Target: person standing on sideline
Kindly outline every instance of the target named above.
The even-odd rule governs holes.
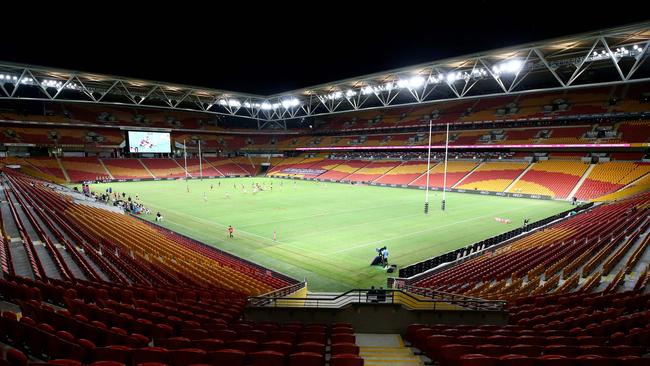
[[[235,237],[233,235],[234,229],[230,224],[228,228],[229,237],[231,238]]]
[[[387,267],[388,265],[388,259],[389,253],[387,248],[385,246],[384,249],[382,253],[383,257],[383,261],[384,267]]]
[[[277,239],[276,230],[274,230],[273,235],[273,241],[276,241]]]

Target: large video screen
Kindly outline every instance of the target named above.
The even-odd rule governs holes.
[[[128,132],[129,146],[129,151],[132,153],[171,153],[170,137],[170,133],[166,132],[131,131]]]

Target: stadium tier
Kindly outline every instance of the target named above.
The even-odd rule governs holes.
[[[398,161],[382,161],[380,162],[371,162],[344,179],[347,181],[356,182],[365,182],[367,183],[372,182],[386,174],[389,171],[395,168],[402,163]]]
[[[249,175],[249,172],[247,171],[238,164],[227,158],[220,158],[206,157],[205,159],[210,165],[224,176],[240,176]]]
[[[156,178],[180,178],[186,176],[186,172],[184,168],[176,161],[172,159],[162,159],[151,158],[147,159],[142,159],[140,160],[144,167]]]
[[[583,200],[596,198],[602,196],[607,193],[616,191],[620,189],[650,172],[650,164],[646,163],[624,162],[607,162],[609,163],[598,164],[593,168],[580,187],[576,194],[577,198]]]
[[[201,177],[199,176],[208,177],[219,177],[224,176],[218,171],[204,159],[200,160],[197,158],[188,158],[186,164],[185,159],[175,159],[178,165],[184,167],[187,163],[187,171],[191,177]]]
[[[18,246],[10,245],[7,255],[13,259],[9,273],[15,273],[33,279],[51,278],[69,280],[78,276],[82,279],[112,280],[123,283],[187,285],[196,288],[223,288],[242,293],[264,293],[276,286],[282,287],[288,284],[285,279],[273,277],[269,272],[175,234],[126,215],[85,204],[74,203],[59,193],[25,176],[14,173],[5,175],[4,185],[6,198],[10,201],[23,204],[27,202],[57,214],[50,217],[40,210],[32,209],[19,211],[10,204],[12,221],[5,221],[6,237],[18,235],[28,244]],[[37,246],[31,248],[31,242],[42,239],[48,251]],[[64,257],[56,242],[63,243],[69,252]],[[72,248],[72,244],[84,249],[83,254]],[[104,255],[98,257],[97,248]],[[79,231],[71,231],[72,226]],[[132,235],[120,235],[127,232]]]
[[[385,184],[408,185],[424,174],[427,170],[427,166],[426,162],[416,161],[411,161],[409,162],[405,162],[399,165],[387,172],[382,176],[378,178],[375,182],[379,184]]]
[[[480,165],[454,187],[459,189],[480,190],[499,192],[504,191],[516,178],[522,174],[529,164],[518,162],[511,163],[503,162],[487,162]]]
[[[70,181],[77,182],[84,181],[101,180],[110,178],[109,172],[106,169],[100,160],[96,158],[76,158],[70,157],[61,159],[61,163]]]
[[[146,178],[148,179],[153,178],[152,174],[148,171],[139,159],[101,159],[103,163],[114,179],[139,179]]]
[[[335,166],[331,167],[328,171],[318,176],[319,179],[329,180],[336,181],[347,181],[347,178],[355,172],[369,164],[369,161],[355,160],[350,160],[341,162]],[[333,163],[336,161],[330,161]]]
[[[453,186],[479,165],[477,162],[469,161],[449,161],[447,165],[446,183],[446,187],[449,188]],[[432,167],[428,172],[429,178],[429,187],[443,187],[445,178],[444,174],[445,168],[444,162],[438,162],[438,164]],[[415,186],[426,186],[427,178],[426,174],[424,174],[410,184]]]
[[[550,160],[538,162],[529,169],[510,188],[508,192],[545,195],[557,198],[566,198],[589,167],[589,165],[580,161],[569,161]]]
[[[582,267],[582,276],[588,276],[603,259],[616,250],[626,253],[650,224],[647,219],[647,201],[650,196],[648,193],[625,200],[600,206],[588,212],[568,219],[510,243],[506,246],[466,261],[456,266],[427,275],[414,282],[414,286],[470,295],[485,298],[502,298],[506,299],[543,294],[554,290],[558,285],[558,278],[569,279]],[[607,268],[611,269],[622,257],[616,256],[609,259]],[[525,285],[519,280],[524,277],[528,279]],[[539,282],[543,274],[546,282]]]

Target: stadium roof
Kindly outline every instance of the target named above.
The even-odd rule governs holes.
[[[146,80],[20,64],[0,63],[0,99],[58,101],[159,108],[234,116],[262,121],[261,127],[268,124],[281,125],[284,120],[398,106],[422,105],[445,101],[601,86],[650,81],[650,63],[648,59],[650,40],[650,21],[624,26],[451,58],[314,86],[267,96]]]

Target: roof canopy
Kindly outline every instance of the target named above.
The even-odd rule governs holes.
[[[650,63],[648,59],[650,39],[650,22],[636,24],[452,58],[265,96],[176,84],[36,66],[0,62],[0,99],[55,101],[158,108],[225,115],[253,119],[273,123],[291,119],[400,106],[432,104],[438,102],[484,97],[490,97],[650,81]]]

